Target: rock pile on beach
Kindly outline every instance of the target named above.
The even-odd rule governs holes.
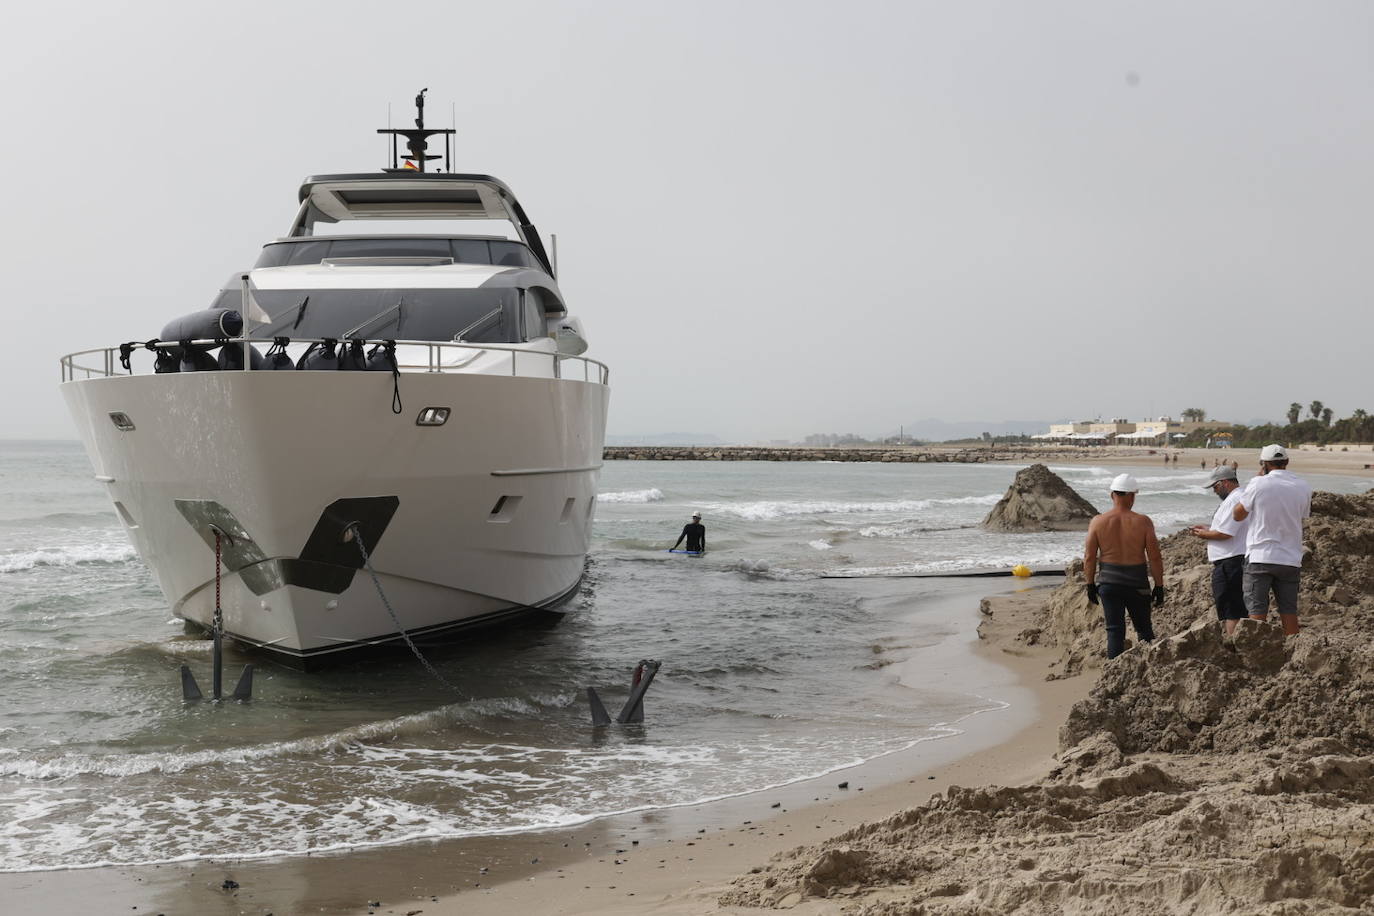
[[[1006,493],[981,523],[985,529],[1004,532],[1059,531],[1086,530],[1098,510],[1044,464],[1034,464],[1019,471]]]
[[[1290,914],[1369,912],[1374,908],[1374,630],[1374,495],[1342,496],[1320,493],[1306,529],[1301,635],[1287,640],[1276,623],[1241,622],[1234,637],[1225,638],[1212,608],[1205,552],[1197,539],[1183,532],[1163,541],[1169,602],[1156,613],[1157,640],[1103,664],[1101,611],[1084,600],[1081,570],[1072,568],[1023,639],[1053,644],[1063,652],[1055,677],[1101,666],[1101,673],[1088,697],[1075,705],[1060,733],[1058,765],[1044,780],[1026,787],[952,788],[924,805],[780,856],[764,869],[736,881],[723,904],[784,907],[807,898],[826,898],[836,912],[882,916],[901,914],[1197,914],[1201,913]]]

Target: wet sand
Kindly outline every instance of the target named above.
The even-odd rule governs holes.
[[[971,785],[1033,778],[1050,765],[1058,724],[1086,687],[1082,680],[1044,682],[1051,656],[998,637],[1003,628],[1013,635],[1023,627],[1009,610],[996,612],[987,642],[978,639],[979,598],[991,585],[983,580],[952,591],[945,599],[951,635],[916,651],[900,670],[903,682],[976,692],[1009,705],[957,722],[961,735],[923,742],[910,749],[817,779],[713,803],[600,819],[572,829],[401,845],[341,854],[252,861],[199,860],[182,864],[0,874],[0,895],[10,913],[83,914],[92,912],[232,914],[361,913],[493,913],[517,907],[531,913],[712,912],[715,889],[775,853],[917,803],[952,784]],[[1037,587],[995,602],[1009,608],[1034,606]]]

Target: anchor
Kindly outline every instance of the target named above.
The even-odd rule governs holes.
[[[630,695],[615,720],[618,724],[640,723],[644,721],[643,698],[661,666],[661,662],[650,659],[644,659],[639,662],[634,670]],[[587,691],[594,726],[610,725],[612,721],[594,687],[588,686]]]
[[[221,544],[222,538],[233,544],[233,539],[216,526],[210,525],[215,537],[215,603],[212,621],[212,700],[219,701],[222,697],[222,678],[223,662],[222,653],[223,619],[221,604]],[[200,701],[204,696],[189,667],[183,664],[180,668],[183,697],[185,701]],[[230,698],[245,701],[251,699],[253,676],[253,664],[245,666]]]

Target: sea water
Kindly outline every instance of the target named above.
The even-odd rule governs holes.
[[[78,444],[4,442],[0,452],[0,871],[179,861],[207,856],[270,857],[571,825],[601,815],[685,805],[791,783],[958,732],[958,720],[993,704],[979,694],[899,681],[895,665],[944,626],[927,613],[949,586],[939,579],[822,579],[1061,563],[1080,549],[1081,533],[994,534],[976,527],[1017,471],[1012,466],[937,464],[607,462],[602,473],[586,582],[561,623],[472,637],[432,658],[457,693],[440,686],[407,654],[310,675],[262,665],[251,704],[183,704],[176,669],[184,662],[208,676],[209,643],[184,631],[134,552]],[[1209,519],[1216,501],[1203,487],[1207,469],[1161,465],[1130,468],[1143,484],[1139,504],[1164,532]],[[591,729],[584,687],[596,684],[614,715],[639,658],[662,660],[643,726]],[[1096,505],[1105,506],[1107,483],[1124,468],[1069,465],[1054,469]],[[695,509],[703,513],[709,551],[701,558],[666,553]],[[1354,493],[1368,486],[1357,478],[1312,477],[1319,487]],[[229,652],[229,678],[250,658]]]

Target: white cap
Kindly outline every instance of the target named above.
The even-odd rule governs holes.
[[[698,511],[694,511],[691,517],[694,518],[698,518],[698,519],[702,517],[700,512]]]
[[[1123,473],[1114,478],[1110,488],[1112,492],[1135,493],[1139,492],[1139,486],[1137,481],[1132,475]]]
[[[1271,444],[1263,448],[1260,453],[1260,461],[1283,461],[1288,459],[1285,448],[1277,444]]]

